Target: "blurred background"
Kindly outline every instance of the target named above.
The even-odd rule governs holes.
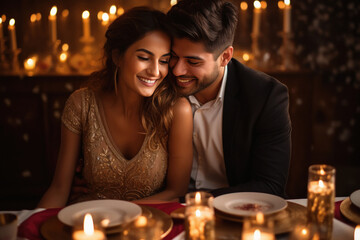
[[[330,1],[320,0],[284,1],[268,0],[260,2],[261,6],[255,14],[254,1],[244,0],[231,0],[239,9],[239,21],[234,42],[235,58],[247,65],[272,75],[288,86],[290,98],[290,113],[293,127],[292,138],[293,149],[287,189],[288,198],[306,198],[307,170],[311,164],[326,163],[336,167],[336,196],[347,196],[360,187],[360,8],[356,0],[336,0]],[[39,199],[51,181],[56,161],[60,138],[60,119],[65,100],[85,80],[91,72],[101,67],[102,46],[106,29],[113,17],[110,11],[112,4],[116,7],[114,17],[132,7],[146,4],[165,12],[177,1],[163,0],[106,0],[102,1],[84,0],[69,1],[13,0],[0,2],[1,27],[0,40],[0,210],[34,208]],[[51,34],[54,30],[49,19],[50,12],[53,6],[57,7],[56,20],[56,39],[52,38]],[[84,36],[84,20],[81,16],[86,9],[90,12],[89,23],[90,34]],[[16,40],[14,41],[8,26],[12,17],[15,21]],[[254,18],[259,18],[258,23],[254,23]],[[284,14],[291,14],[288,19]],[[16,42],[15,49],[12,41]]]

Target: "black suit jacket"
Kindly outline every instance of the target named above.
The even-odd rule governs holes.
[[[222,128],[223,134],[223,148],[225,165],[229,188],[217,189],[211,192],[216,196],[227,193],[250,191],[270,193],[284,197],[290,159],[291,139],[291,124],[288,111],[289,105],[289,100],[287,87],[272,77],[247,67],[233,58],[228,65],[228,73],[225,91],[223,114],[223,124]]]

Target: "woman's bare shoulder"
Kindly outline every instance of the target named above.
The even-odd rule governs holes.
[[[192,116],[192,111],[190,103],[188,99],[184,97],[179,97],[181,98],[178,98],[174,106],[174,114],[191,114]]]

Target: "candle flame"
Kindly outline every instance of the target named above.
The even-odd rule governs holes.
[[[0,24],[2,24],[2,18],[0,18]]]
[[[248,9],[248,5],[247,2],[244,1],[240,3],[240,6],[241,10],[245,11],[246,10]]]
[[[109,15],[107,13],[103,13],[102,16],[102,20],[105,22],[109,21]]]
[[[98,20],[101,21],[102,20],[102,16],[104,12],[103,11],[99,11],[97,15]]]
[[[50,14],[51,16],[55,16],[57,13],[57,7],[55,6],[54,5],[51,9]]]
[[[31,14],[30,19],[31,24],[32,23],[36,21],[37,20],[36,15],[37,14]]]
[[[320,168],[320,173],[321,175],[325,175],[325,170],[324,172],[323,168]]]
[[[91,214],[87,213],[85,216],[84,221],[84,231],[86,235],[90,236],[94,234],[94,227],[93,220]]]
[[[123,14],[124,14],[125,10],[123,9],[125,8],[119,7],[117,11],[117,15],[120,16]]]
[[[201,211],[197,209],[195,212],[196,217],[200,217],[201,215]]]
[[[138,216],[140,217],[136,220],[135,225],[138,227],[143,227],[147,225],[147,218],[144,216]]]
[[[289,6],[290,4],[290,0],[284,0],[285,5]]]
[[[254,232],[254,238],[252,239],[256,240],[260,240],[261,238],[261,233],[259,229],[256,229]]]
[[[260,1],[256,0],[255,2],[254,0],[254,6],[256,9],[260,9],[261,7],[261,5]]]
[[[201,196],[200,192],[196,192],[195,197],[195,202],[196,204],[200,204],[201,202]]]
[[[15,20],[13,17],[11,20],[10,18],[9,24],[10,26],[14,26],[15,24]]]
[[[177,4],[177,0],[170,0],[170,5],[173,6]]]
[[[319,180],[319,187],[323,188],[324,186],[324,184],[322,180]]]
[[[83,11],[82,16],[83,19],[88,19],[90,15],[89,11],[88,10],[84,10],[86,11]]]
[[[6,20],[6,15],[4,14],[1,16],[2,22],[5,22]]]
[[[262,9],[266,9],[267,7],[267,3],[268,2],[264,1],[259,2],[261,3],[261,7]]]
[[[308,232],[306,228],[304,228],[301,230],[301,234],[305,236],[305,234],[306,236]]]
[[[61,14],[63,18],[64,18],[68,17],[69,13],[69,10],[68,9],[64,9],[62,12],[62,14]]]
[[[112,5],[110,8],[109,13],[113,15],[115,14],[117,9],[115,5]]]
[[[357,225],[356,229],[355,227],[354,236],[354,240],[360,240],[360,225]]]
[[[36,20],[39,21],[40,21],[42,17],[41,13],[37,13],[36,16]]]
[[[35,68],[35,64],[36,64],[37,59],[34,55],[34,57],[31,57],[25,60],[24,64],[24,68],[27,70],[33,70]]]
[[[279,9],[284,9],[285,7],[285,5],[283,1],[279,1],[278,4]]]
[[[249,61],[250,57],[248,53],[244,53],[242,57],[244,61],[247,61],[245,62]]]
[[[62,46],[62,50],[66,52],[67,50],[68,52],[69,47],[70,46],[66,43],[65,42]]]

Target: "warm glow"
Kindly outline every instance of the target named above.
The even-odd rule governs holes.
[[[245,62],[246,60],[246,62],[250,60],[250,57],[248,53],[244,53],[242,57]]]
[[[65,42],[62,46],[62,51],[66,51],[64,52],[68,51],[69,47],[70,46],[66,43]]]
[[[265,1],[261,1],[261,7],[262,9],[266,9],[267,7],[267,2]]]
[[[109,225],[110,221],[110,219],[106,218],[101,221],[101,226],[106,227]]]
[[[254,6],[256,9],[260,9],[261,7],[261,5],[260,1],[256,0],[255,2],[254,0]]]
[[[284,0],[285,5],[289,6],[290,4],[290,0]]]
[[[324,188],[324,184],[322,180],[319,180],[319,186],[320,188]]]
[[[94,233],[94,227],[93,220],[91,214],[87,213],[85,216],[84,221],[84,231],[86,235],[93,235]]]
[[[102,20],[102,16],[104,12],[103,11],[99,11],[97,15],[98,20],[102,21],[100,20]]]
[[[6,15],[4,14],[1,16],[2,22],[5,22],[6,20]]]
[[[41,13],[37,13],[36,16],[36,20],[39,21],[40,21],[42,17]]]
[[[197,209],[195,212],[196,217],[200,217],[201,215],[201,211]]]
[[[10,18],[9,24],[10,26],[14,26],[15,24],[15,20],[13,17],[11,20]]]
[[[31,24],[32,23],[36,21],[37,20],[36,15],[37,14],[31,14],[30,19]]]
[[[64,18],[68,17],[69,13],[69,10],[68,9],[64,9],[62,12],[62,14],[61,14],[63,18]]]
[[[51,9],[50,14],[51,16],[55,16],[57,13],[57,7],[55,6],[54,5]]]
[[[31,57],[33,58],[29,58],[25,60],[24,65],[25,70],[33,70],[35,67],[36,61],[35,57]]]
[[[83,11],[82,16],[83,19],[85,19],[89,18],[90,14],[88,10],[84,10],[86,11]]]
[[[259,224],[263,224],[264,222],[264,214],[262,212],[258,212],[256,215],[256,222]]]
[[[125,10],[123,9],[125,8],[119,7],[117,11],[117,15],[120,16],[123,14],[124,14]]]
[[[65,53],[61,53],[59,57],[59,59],[61,62],[65,62],[67,59],[67,54]]]
[[[135,226],[138,227],[143,227],[147,225],[147,218],[144,216],[139,216],[135,223]]]
[[[284,9],[285,7],[285,5],[283,1],[279,1],[278,4],[279,9]]]
[[[244,11],[248,9],[248,5],[246,1],[245,3],[244,1],[240,3],[240,6],[241,10],[242,10]]]
[[[2,18],[0,18],[0,24],[2,24]]]
[[[303,228],[301,231],[302,236],[303,235],[307,235],[307,229]]]
[[[177,0],[170,0],[170,5],[173,6],[177,4]]]
[[[195,197],[195,204],[200,204],[201,202],[201,196],[200,192],[196,192]]]
[[[113,4],[110,8],[109,13],[113,15],[115,15],[117,10],[116,6],[114,5]]]
[[[102,14],[102,20],[105,22],[109,21],[109,16],[106,12]]]
[[[252,239],[256,240],[260,240],[261,238],[261,233],[259,229],[256,229],[254,232],[254,238]]]
[[[357,225],[356,229],[355,227],[354,236],[354,240],[360,240],[360,225]]]
[[[320,168],[320,175],[325,175],[325,170],[324,172],[323,168]]]

